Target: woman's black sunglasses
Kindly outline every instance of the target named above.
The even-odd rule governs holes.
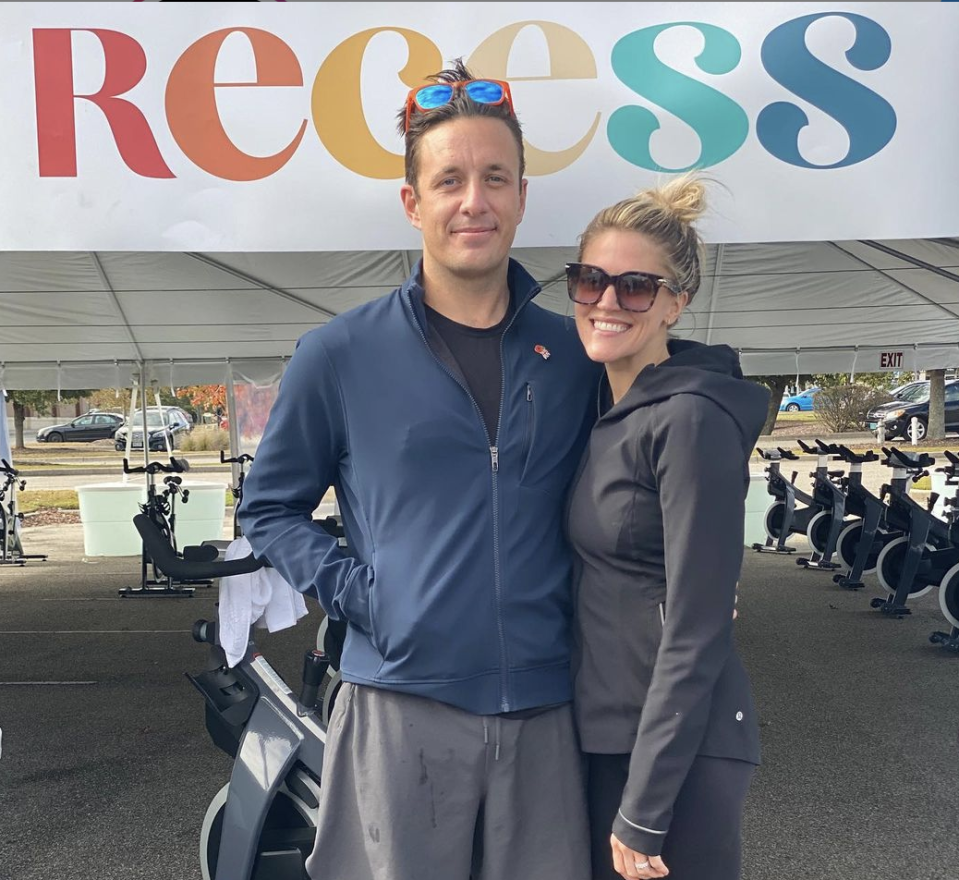
[[[612,283],[619,307],[624,310],[636,312],[646,312],[652,307],[660,287],[665,287],[675,294],[682,292],[679,285],[674,281],[659,276],[653,273],[634,271],[611,275],[599,267],[582,263],[569,263],[565,266],[569,298],[574,302],[586,305],[593,305],[600,301],[606,290]]]

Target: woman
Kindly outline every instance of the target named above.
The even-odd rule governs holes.
[[[744,379],[733,349],[668,338],[668,333],[699,288],[702,243],[692,224],[706,207],[702,182],[686,176],[600,211],[582,235],[578,262],[567,265],[568,289],[582,342],[590,359],[606,364],[598,419],[569,500],[568,534],[576,555],[577,646],[575,670],[575,706],[582,747],[587,756],[594,879],[671,877],[675,880],[736,880],[740,875],[740,827],[742,807],[759,753],[758,727],[747,677],[733,646],[734,605],[743,552],[744,506],[748,482],[748,458],[766,415],[768,391]]]

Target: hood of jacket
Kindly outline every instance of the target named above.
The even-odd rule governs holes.
[[[767,415],[769,392],[764,386],[744,378],[736,351],[727,345],[709,345],[689,340],[669,339],[668,344],[669,358],[657,365],[650,365],[642,370],[625,396],[602,416],[604,420],[621,418],[638,409],[664,400],[677,394],[695,394],[711,400],[729,414],[739,427],[746,448],[751,448],[761,430]],[[608,386],[601,398],[609,402]]]

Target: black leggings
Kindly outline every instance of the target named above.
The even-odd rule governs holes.
[[[754,765],[742,761],[698,756],[694,761],[676,800],[672,821],[663,846],[662,857],[669,871],[669,880],[739,880],[741,868],[741,821],[744,802],[754,770]],[[592,880],[623,880],[614,869],[609,838],[628,775],[630,755],[587,754],[588,778],[588,797],[592,858]]]

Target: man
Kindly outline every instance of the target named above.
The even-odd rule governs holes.
[[[337,699],[327,739],[316,847],[307,865],[312,877],[344,880],[582,880],[589,875],[588,845],[579,758],[569,705],[570,564],[561,526],[564,494],[584,446],[598,373],[585,356],[571,322],[532,304],[539,286],[508,254],[527,201],[522,138],[507,84],[474,79],[460,62],[411,94],[399,120],[406,144],[406,181],[400,192],[407,219],[422,233],[423,257],[401,288],[304,335],[291,361],[245,489],[240,519],[251,545],[301,591],[316,591],[329,617],[349,622],[341,666],[345,684]],[[352,556],[346,556],[310,516],[330,485],[335,487]]]

